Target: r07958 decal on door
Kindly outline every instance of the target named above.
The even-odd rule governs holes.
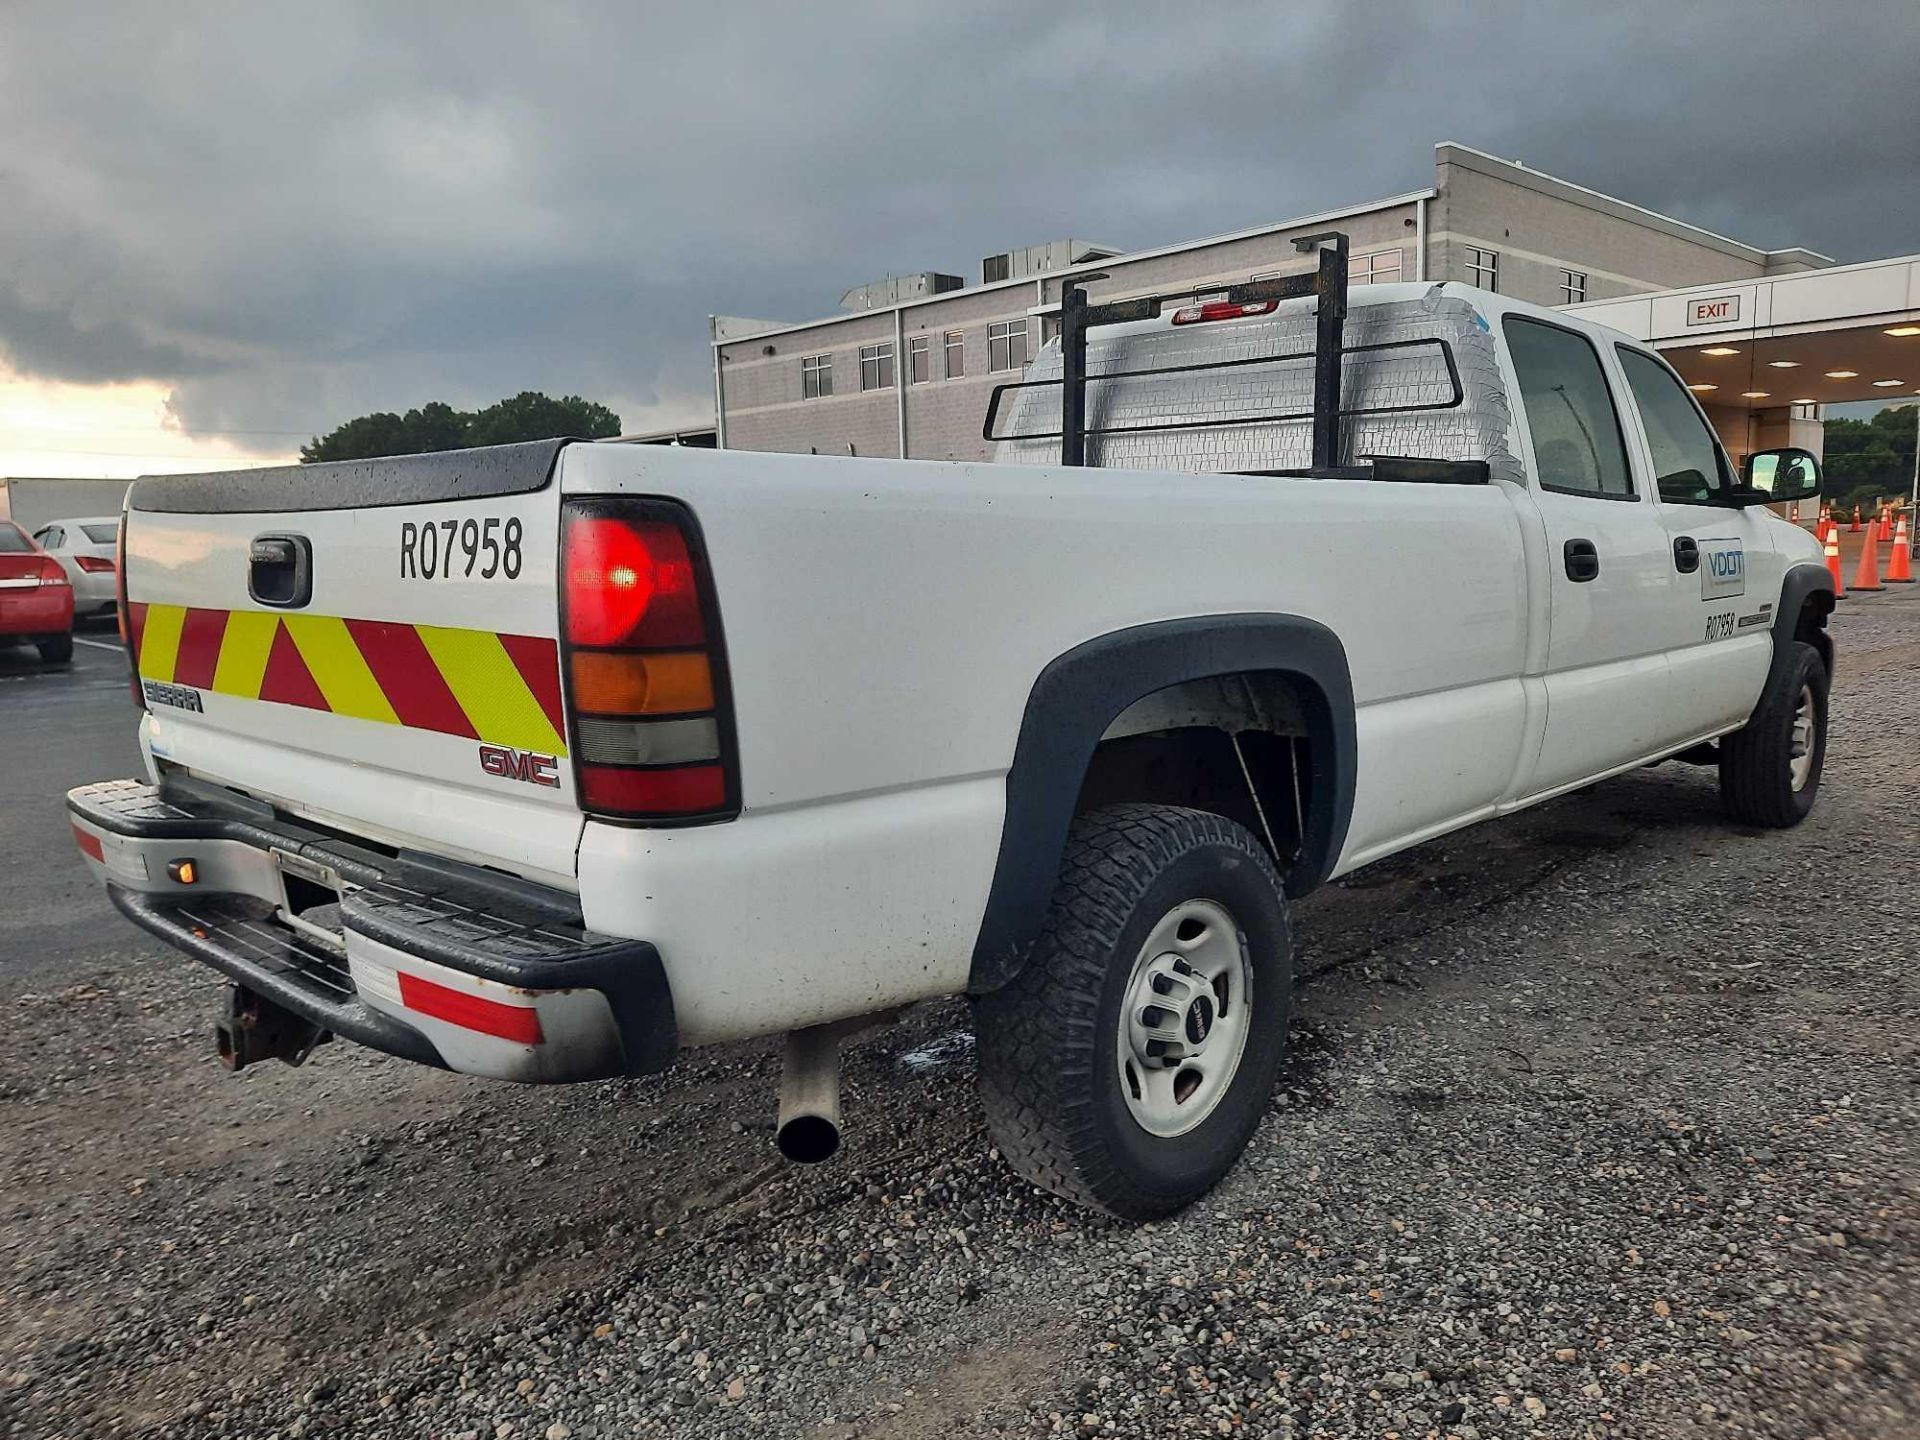
[[[522,570],[523,523],[518,517],[480,519],[402,522],[399,540],[399,578],[437,579],[475,577],[517,579]]]

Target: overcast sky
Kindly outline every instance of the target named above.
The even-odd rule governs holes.
[[[527,387],[604,400],[634,429],[709,416],[707,313],[804,319],[832,313],[845,287],[892,272],[944,268],[977,282],[981,255],[1065,235],[1133,248],[1189,239],[1431,184],[1433,142],[1451,138],[1764,246],[1808,245],[1845,261],[1920,250],[1920,169],[1914,72],[1920,24],[1914,3],[1449,3],[1420,11],[1390,3],[937,4],[355,4],[326,0],[296,6],[0,1],[0,362],[16,379],[79,395],[114,381],[153,383],[187,435],[249,452],[278,453],[356,413],[438,399],[472,406]]]

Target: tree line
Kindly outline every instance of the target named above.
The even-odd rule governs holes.
[[[301,463],[394,456],[565,437],[604,439],[616,437],[621,431],[620,416],[604,406],[572,395],[557,399],[538,392],[526,391],[476,411],[462,411],[440,401],[431,402],[402,414],[377,412],[351,419],[300,448]]]
[[[1830,417],[1824,426],[1823,492],[1839,512],[1858,503],[1864,510],[1883,497],[1909,495],[1913,483],[1916,415],[1914,407],[1886,408],[1864,421]]]

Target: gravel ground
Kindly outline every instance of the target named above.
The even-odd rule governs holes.
[[[112,924],[78,882],[70,903],[97,920],[97,941],[56,967],[0,968],[0,1117],[0,1434],[19,1436],[809,1437],[814,1440],[1005,1436],[1909,1437],[1920,1430],[1920,1105],[1912,886],[1920,876],[1920,594],[1894,592],[1845,604],[1827,787],[1814,818],[1790,834],[1741,831],[1720,820],[1711,772],[1665,765],[1368,868],[1296,907],[1302,973],[1291,1061],[1249,1157],[1218,1191],[1172,1223],[1134,1229],[1090,1219],[1012,1180],[982,1136],[963,1009],[931,1006],[858,1048],[848,1067],[848,1149],[817,1171],[778,1165],[769,1144],[774,1068],[767,1047],[698,1054],[662,1081],[545,1091],[488,1085],[330,1046],[307,1067],[221,1075],[207,1039],[215,988],[198,970]]]

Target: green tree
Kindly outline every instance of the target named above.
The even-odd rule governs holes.
[[[1828,419],[1824,431],[1823,492],[1839,511],[1858,504],[1865,508],[1883,497],[1908,494],[1912,483],[1916,424],[1913,407],[1884,408],[1866,421],[1838,418]]]
[[[468,421],[467,445],[494,445],[564,436],[592,439],[612,438],[620,433],[620,417],[604,406],[572,395],[556,400],[538,392],[526,391],[474,413]]]
[[[442,402],[432,402],[402,414],[376,412],[350,420],[301,447],[302,463],[393,456],[560,437],[606,439],[620,434],[620,417],[605,406],[574,396],[557,399],[528,390],[476,412],[462,412]]]

